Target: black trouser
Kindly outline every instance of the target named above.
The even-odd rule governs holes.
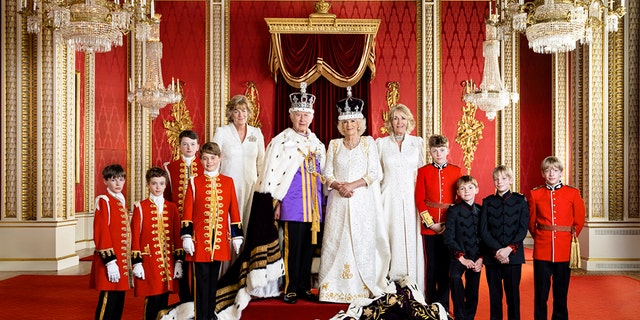
[[[193,262],[194,267],[195,281],[194,285],[195,299],[195,311],[196,315],[195,320],[207,320],[216,319],[215,313],[216,299],[217,282],[219,275],[220,265],[220,261],[215,261],[211,262]]]
[[[157,295],[149,296],[145,297],[144,316],[143,316],[145,320],[156,320],[159,312],[164,309],[168,307],[169,292],[168,292]]]
[[[121,319],[123,311],[125,298],[125,291],[100,291],[98,303],[96,308],[95,319],[98,320],[117,320]]]
[[[425,255],[426,291],[427,302],[431,304],[437,302],[441,303],[449,311],[449,270],[450,258],[448,248],[444,245],[443,235],[423,235],[423,239]]]
[[[503,293],[503,282],[504,284],[504,292],[506,297],[508,320],[520,320],[520,292],[519,288],[521,279],[522,264],[487,264],[485,269],[489,292],[490,300],[490,320],[503,320],[503,309],[502,305]]]
[[[471,269],[469,269],[456,260],[450,262],[450,277],[451,295],[453,304],[455,320],[474,319],[477,311],[479,286],[480,280],[480,272],[476,272]],[[464,285],[462,279],[463,274],[465,278]]]
[[[179,293],[178,292],[179,298],[181,303],[193,301],[193,289],[190,284],[190,280],[192,279],[193,275],[192,267],[193,263],[185,261],[183,263],[183,274],[182,278],[178,279]]]
[[[567,298],[571,271],[569,267],[569,262],[554,262],[538,260],[534,260],[534,318],[537,320],[547,320],[547,302],[551,285],[551,277],[553,277],[553,282],[552,286],[553,294],[553,305],[552,320],[568,320],[568,315]]]
[[[298,293],[303,293],[310,290],[310,277],[312,260],[314,247],[311,243],[311,223],[299,222],[285,221],[282,223],[283,229],[283,255],[285,270],[285,294],[293,292]]]

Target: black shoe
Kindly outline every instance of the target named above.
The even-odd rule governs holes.
[[[305,300],[312,302],[318,302],[319,300],[318,296],[313,293],[312,291],[308,290],[301,294],[300,293],[300,297]]]
[[[284,295],[283,300],[286,303],[291,304],[295,304],[297,301],[297,294],[294,292],[289,292]]]

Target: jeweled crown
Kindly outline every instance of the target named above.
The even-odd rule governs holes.
[[[347,98],[338,101],[337,106],[339,112],[338,121],[352,119],[365,118],[362,112],[364,107],[364,101],[360,99],[352,97],[351,87],[349,86],[347,89]]]
[[[313,105],[316,99],[315,95],[306,92],[306,88],[307,86],[306,82],[301,82],[300,87],[300,92],[295,92],[289,95],[290,100],[291,104],[289,111],[290,113],[298,111],[303,112],[307,112],[313,114],[314,112]]]

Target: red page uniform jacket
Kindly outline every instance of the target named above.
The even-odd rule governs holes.
[[[124,203],[120,202],[117,198],[108,193],[105,195],[101,195],[96,198],[94,221],[93,227],[95,250],[92,263],[91,274],[90,287],[102,291],[120,291],[129,289],[129,272],[130,262],[129,258],[130,254],[130,221],[129,214]],[[116,283],[108,281],[106,263],[115,260],[117,264],[120,274],[120,280]]]
[[[189,179],[194,177],[201,176],[204,171],[203,166],[199,158],[195,157],[191,162],[190,166],[187,166],[183,158],[171,162],[165,163],[165,169],[169,175],[170,188],[166,189],[170,192],[165,195],[166,200],[175,203],[180,213],[183,213],[184,199]]]
[[[530,215],[529,230],[534,240],[534,259],[555,262],[566,262],[570,260],[570,252],[573,229],[578,236],[584,226],[585,218],[585,205],[578,189],[561,184],[555,188],[550,189],[545,186],[536,187],[531,192],[529,203]]]
[[[233,237],[243,237],[241,222],[233,180],[229,177],[220,174],[214,177],[203,174],[192,179],[186,193],[182,220],[181,235],[191,235],[194,243],[195,251],[193,256],[187,254],[185,260],[199,262],[226,261],[231,259],[231,249],[230,242]]]
[[[149,296],[161,294],[167,292],[177,291],[177,287],[174,283],[173,275],[175,261],[174,257],[182,246],[180,239],[180,219],[177,207],[172,202],[164,201],[163,207],[160,211],[156,205],[150,198],[135,204],[132,220],[132,265],[141,262],[145,273],[145,280],[135,278],[134,296]]]
[[[456,189],[455,184],[457,180],[461,175],[461,168],[452,164],[445,164],[439,167],[432,163],[419,168],[417,174],[415,193],[415,200],[418,211],[422,221],[421,234],[426,235],[435,235],[435,232],[426,227],[436,223],[446,222],[446,216],[447,208],[454,203],[456,195]]]

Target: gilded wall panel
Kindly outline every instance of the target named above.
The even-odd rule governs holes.
[[[568,72],[568,58],[569,54],[565,53],[553,54],[552,63],[552,77],[553,81],[552,88],[553,105],[552,108],[553,112],[552,116],[553,150],[553,154],[561,160],[565,164],[569,163],[568,137],[567,122],[569,114],[569,100],[568,81],[569,77]],[[569,179],[571,172],[570,167],[565,167],[565,179]],[[571,183],[569,180],[564,182]]]
[[[17,208],[19,220],[37,220],[37,194],[30,187],[36,185],[38,180],[38,172],[35,167],[37,163],[34,158],[34,150],[38,152],[36,142],[38,138],[37,134],[38,130],[37,111],[41,102],[38,97],[41,90],[38,84],[38,58],[36,54],[38,51],[38,36],[30,35],[23,29],[21,46],[20,84],[21,82],[20,94],[22,98],[19,110],[19,119],[16,124],[18,129],[17,135],[13,141],[17,142],[19,149],[15,150],[15,154],[17,161],[15,170],[20,174],[17,180],[17,184],[19,192],[20,203]]]
[[[634,61],[637,63],[630,63],[623,68],[627,70],[625,91],[627,100],[625,107],[625,130],[626,134],[625,139],[626,153],[625,175],[626,181],[625,186],[627,202],[627,217],[630,219],[640,219],[640,142],[640,101],[640,37],[636,36],[640,34],[640,2],[631,0],[628,4],[628,13],[625,17],[623,22],[627,24],[625,35],[627,46],[625,52],[628,61]]]
[[[4,75],[4,100],[0,105],[2,127],[1,132],[2,146],[0,150],[2,171],[0,185],[2,189],[0,196],[2,211],[0,215],[0,220],[18,219],[18,196],[16,191],[19,190],[18,175],[17,144],[19,133],[19,111],[18,104],[24,97],[22,87],[17,87],[24,75],[21,69],[18,75],[18,55],[23,53],[22,48],[18,48],[18,37],[26,33],[26,29],[21,22],[16,12],[17,6],[15,1],[4,1],[1,5],[5,12],[3,19],[2,36],[4,40],[4,46],[2,54],[2,71]]]
[[[93,141],[95,141],[95,54],[85,54],[85,59],[84,64],[85,68],[84,73],[85,73],[84,108],[85,140],[83,154],[84,152],[84,196],[85,212],[89,212],[94,210],[95,188],[95,155]]]
[[[212,138],[213,134],[213,128],[217,127],[223,124],[224,107],[228,94],[228,80],[225,73],[228,72],[229,58],[227,49],[229,38],[229,23],[227,15],[225,13],[229,11],[229,5],[228,1],[220,0],[210,0],[208,4],[208,11],[207,24],[208,28],[207,33],[207,70],[209,70],[206,80],[207,82],[205,112],[209,119],[205,122],[205,136]]]
[[[54,94],[54,83],[56,75],[60,75],[60,70],[55,69],[53,37],[52,33],[50,29],[43,29],[41,47],[42,57],[41,82],[42,98],[41,105],[38,112],[38,125],[39,129],[38,136],[40,157],[37,166],[37,173],[40,178],[40,190],[37,190],[38,197],[38,201],[41,205],[40,216],[36,219],[53,219],[53,183],[54,175],[49,171],[54,169],[53,162],[53,151],[54,141],[53,137],[54,123],[54,104],[60,95]]]
[[[619,221],[623,220],[624,208],[624,165],[625,161],[624,142],[624,96],[623,92],[624,86],[624,30],[610,34],[608,38],[608,76],[608,120],[608,150],[607,155],[608,177],[608,219],[612,221]]]
[[[442,125],[440,87],[440,71],[441,57],[440,59],[441,28],[440,13],[441,15],[440,1],[431,1],[419,0],[417,3],[417,55],[417,75],[416,79],[418,86],[417,98],[416,135],[421,136],[425,138],[435,133],[440,133]]]
[[[496,131],[495,135],[496,143],[496,164],[502,164],[512,169],[515,175],[512,189],[515,191],[520,190],[520,158],[520,136],[519,117],[520,103],[510,103],[500,112],[496,118]],[[503,51],[501,55],[502,63],[503,81],[506,88],[513,92],[519,92],[519,84],[517,79],[519,79],[519,34],[513,34],[503,42]]]
[[[151,158],[152,148],[151,143],[152,125],[152,121],[147,110],[139,104],[128,103],[128,121],[131,128],[127,143],[127,170],[130,174],[127,175],[128,194],[129,204],[133,204],[138,199],[143,199],[147,197],[145,175],[147,170],[151,165]],[[131,37],[128,43],[129,47],[127,59],[130,63],[128,72],[132,75],[133,82],[137,83],[138,79],[144,79],[145,70],[144,51],[145,44]]]

